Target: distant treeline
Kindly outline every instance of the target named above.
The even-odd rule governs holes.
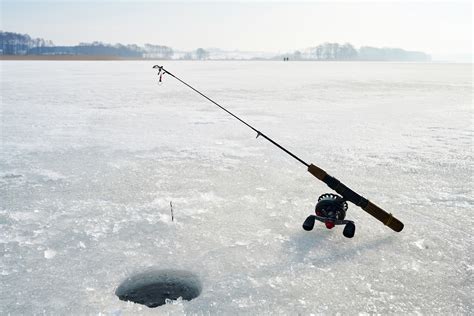
[[[73,46],[55,46],[53,42],[38,38],[31,38],[29,35],[0,31],[0,55],[66,55],[89,56],[114,56],[126,58],[138,58],[177,59],[195,59],[199,60],[210,59],[237,59],[234,51],[232,57],[228,57],[224,51],[214,49],[210,51],[201,48],[188,52],[176,52],[170,47],[162,45],[146,44],[142,47],[134,44],[129,45],[117,44],[113,45],[100,42],[83,43]],[[293,53],[257,59],[290,60],[313,60],[334,61],[353,60],[376,61],[430,61],[430,56],[422,52],[407,51],[397,48],[379,48],[364,46],[358,49],[354,48],[350,43],[341,44],[337,43],[325,43],[314,47],[311,47],[303,51],[297,51]],[[253,59],[247,54],[242,53],[242,59]]]
[[[51,41],[47,41],[39,38],[34,39],[29,36],[30,35],[7,32],[0,31],[0,41],[1,53],[4,55],[24,55],[28,54],[28,51],[35,48],[50,47],[54,45]]]
[[[118,44],[112,45],[99,42],[87,43],[83,43],[73,46],[56,46],[50,41],[46,41],[39,38],[33,39],[28,35],[2,31],[0,34],[0,43],[1,55],[67,55],[114,56],[130,58],[157,58],[170,59],[173,55],[173,49],[166,46],[147,44],[143,47],[136,45],[126,45]]]
[[[303,52],[296,51],[292,54],[283,55],[282,58],[286,57],[290,59],[301,60],[324,60],[328,61],[351,60],[378,61],[429,61],[432,57],[422,52],[408,51],[398,48],[379,48],[364,46],[357,50],[349,43],[342,44],[336,43],[325,43],[315,47],[311,47]]]

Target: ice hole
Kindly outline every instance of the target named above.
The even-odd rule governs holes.
[[[163,269],[149,269],[145,271],[129,277],[123,281],[115,291],[120,300],[127,301],[131,301],[136,303],[145,305],[152,308],[166,304],[166,300],[176,300],[181,297],[184,300],[192,300],[200,295],[202,288],[199,278],[191,272],[182,270]]]

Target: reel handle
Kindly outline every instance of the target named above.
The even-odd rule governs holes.
[[[308,171],[314,176],[326,184],[332,189],[341,195],[345,199],[355,204],[393,230],[397,232],[402,231],[404,224],[392,215],[381,208],[355,192],[346,186],[342,182],[331,176],[325,171],[317,166],[310,164],[308,167]]]

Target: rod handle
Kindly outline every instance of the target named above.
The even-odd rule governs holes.
[[[313,164],[310,164],[308,167],[308,171],[314,176],[319,179],[319,180],[324,181],[324,179],[327,175],[326,171],[325,171],[317,166]]]
[[[369,200],[367,204],[364,208],[363,206],[362,209],[374,217],[393,230],[397,232],[399,232],[403,230],[404,226],[404,224],[390,213],[387,212],[375,204],[370,201]]]

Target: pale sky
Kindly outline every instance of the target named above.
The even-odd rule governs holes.
[[[364,2],[360,1],[302,2],[247,1],[239,2],[209,2],[187,1],[174,2],[154,1],[101,1],[59,0],[39,1],[1,0],[1,30],[22,33],[51,40],[57,45],[73,45],[82,42],[102,41],[107,43],[140,44],[149,43],[166,45],[176,49],[191,50],[199,47],[278,52],[302,49],[325,42],[349,42],[356,46],[397,47],[409,50],[420,50],[436,56],[472,55],[472,5],[470,1],[451,1],[447,2],[433,1],[390,1]]]

